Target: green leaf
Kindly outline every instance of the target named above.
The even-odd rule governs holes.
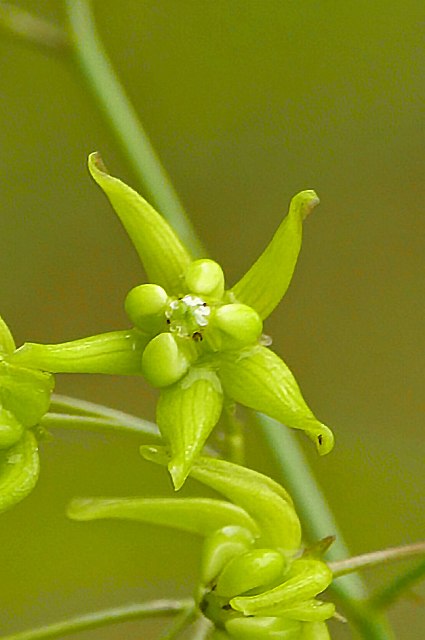
[[[278,615],[284,606],[290,605],[313,598],[327,588],[332,581],[332,572],[323,561],[302,558],[294,561],[283,583],[276,587],[254,596],[241,596],[232,599],[230,603],[233,609],[241,612],[245,615]]]
[[[293,375],[287,366],[274,352],[263,346],[256,346],[239,352],[221,352],[220,357],[220,367],[219,374],[225,393],[234,400],[248,407],[274,418],[289,427],[303,430],[306,434],[315,444],[320,456],[332,450],[334,442],[333,434],[329,428],[317,420],[307,405]]]
[[[50,396],[54,386],[54,382],[53,378],[50,374],[13,365],[3,360],[0,364],[0,402],[4,408],[13,413],[17,420],[27,427],[35,426],[40,421],[42,417],[48,410],[50,403]]]
[[[141,365],[143,351],[149,340],[148,336],[136,329],[121,330],[83,338],[68,342],[55,344],[24,343],[8,360],[14,364],[55,373],[90,373],[120,375],[132,375],[141,374]]]
[[[142,262],[148,277],[152,282],[164,287],[167,293],[181,294],[184,274],[191,261],[191,257],[171,227],[159,213],[135,191],[118,179],[109,175],[98,153],[91,153],[88,164],[91,175],[107,196],[128,234]]]
[[[4,512],[22,500],[32,491],[36,484],[39,473],[39,461],[37,443],[33,434],[28,430],[19,442],[9,449],[0,452],[0,513]]]
[[[270,479],[248,468],[225,461],[203,456],[199,456],[194,463],[190,472],[190,476],[214,489],[247,511],[257,523],[261,532],[261,544],[282,550],[287,555],[291,555],[299,548],[301,541],[301,525],[291,502],[286,499],[286,492]],[[167,464],[167,457],[164,450],[160,447],[150,446],[142,446],[141,453],[147,459],[162,464]]]
[[[255,523],[245,510],[233,504],[219,500],[204,498],[187,498],[183,499],[167,498],[76,498],[71,501],[66,513],[72,520],[85,521],[100,519],[122,519],[143,522],[172,528],[204,536],[208,535],[213,531],[229,525],[237,525],[250,531],[254,536],[258,536],[258,529]]]
[[[291,281],[301,246],[302,236],[302,221],[320,201],[314,191],[306,190],[296,195],[291,202],[288,215],[284,219],[266,249],[243,277],[230,291],[232,301],[238,301],[254,308],[263,320],[269,316],[284,295]]]
[[[10,331],[8,327],[0,315],[0,356],[12,353],[16,349],[15,345],[14,340]]]
[[[185,377],[172,386],[162,390],[157,407],[157,424],[170,452],[171,459],[168,466],[176,490],[182,486],[195,460],[201,451],[210,433],[219,420],[223,403],[223,396],[220,382],[215,373],[207,369],[193,366]]]

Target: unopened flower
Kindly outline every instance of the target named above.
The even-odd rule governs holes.
[[[82,372],[128,374],[143,374],[150,383],[161,390],[157,411],[157,422],[170,455],[169,469],[176,489],[181,487],[209,435],[219,420],[225,398],[264,413],[290,427],[303,430],[322,455],[332,450],[334,439],[329,428],[317,420],[305,402],[295,379],[288,367],[268,346],[263,334],[263,322],[277,305],[289,286],[301,245],[303,220],[320,201],[313,190],[302,191],[292,199],[289,211],[265,250],[239,282],[227,289],[222,268],[211,259],[193,259],[170,226],[139,194],[119,180],[109,175],[97,153],[89,157],[89,168],[93,177],[106,194],[130,237],[152,284],[142,284],[130,290],[124,306],[135,328],[125,331],[113,332],[58,345],[24,344],[11,358],[15,363],[55,372]]]

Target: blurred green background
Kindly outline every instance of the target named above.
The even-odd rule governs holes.
[[[424,310],[424,185],[425,5],[422,0],[351,2],[268,0],[100,0],[94,3],[97,23],[110,56],[195,225],[212,255],[223,264],[230,284],[243,273],[265,246],[287,209],[291,196],[301,189],[315,188],[322,204],[306,222],[303,251],[289,292],[266,326],[276,349],[292,368],[312,409],[335,430],[337,443],[332,455],[319,460],[307,442],[306,451],[354,554],[424,538]],[[112,172],[139,187],[78,73],[69,63],[2,35],[0,39],[0,229],[1,311],[18,341],[58,342],[127,326],[122,303],[128,289],[144,280],[137,257],[103,195],[87,175],[86,155],[99,149]],[[64,518],[65,503],[74,495],[172,495],[166,473],[139,459],[138,439],[56,431],[42,447],[42,474],[36,492],[0,520],[0,632],[6,633],[92,609],[153,597],[190,594],[196,578],[199,543],[186,535],[131,523],[73,523]],[[57,391],[104,403],[153,419],[155,398],[141,379],[57,376]],[[425,636],[424,586],[393,608],[391,616],[398,639],[415,640]],[[160,623],[133,624],[74,636],[79,640],[153,637]],[[64,26],[66,21],[62,0],[31,0],[15,3]],[[276,471],[254,434],[248,434],[249,464],[272,474]],[[367,573],[369,583],[376,588],[405,565]],[[331,623],[334,640],[355,637],[345,625]],[[189,480],[183,494],[200,494],[200,487]]]

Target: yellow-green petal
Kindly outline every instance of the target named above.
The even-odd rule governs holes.
[[[252,536],[258,534],[257,526],[250,516],[241,508],[225,501],[206,498],[186,498],[181,500],[173,498],[76,498],[72,500],[67,509],[67,514],[72,520],[87,521],[99,519],[120,519],[136,521],[168,527],[204,536],[208,536],[213,531],[228,525],[236,525],[250,531]]]
[[[241,596],[233,598],[230,603],[233,609],[241,612],[245,615],[273,615],[276,608],[276,615],[286,605],[290,605],[313,598],[327,588],[332,581],[332,572],[323,561],[302,558],[294,561],[284,581],[281,585],[257,595],[249,596]]]
[[[261,534],[261,545],[279,549],[286,555],[290,556],[299,549],[301,542],[301,528],[299,520],[291,502],[287,500],[287,495],[284,489],[262,474],[242,466],[226,461],[204,456],[199,456],[194,463],[190,472],[190,476],[214,489],[247,511],[258,524]],[[166,464],[167,458],[162,448],[154,446],[143,446],[140,451],[145,458],[161,464]]]
[[[22,500],[32,491],[36,484],[39,473],[39,462],[37,442],[33,434],[28,430],[19,442],[9,449],[0,452],[0,513],[4,512]]]
[[[196,357],[196,348],[195,343],[176,337],[170,333],[161,333],[150,340],[143,353],[142,360],[142,372],[146,379],[155,387],[166,387],[173,384],[182,378],[188,370],[192,362]]]
[[[225,393],[231,398],[237,402],[255,410],[264,413],[290,427],[303,430],[306,434],[315,444],[320,455],[326,454],[333,448],[334,438],[330,429],[316,418],[307,405],[293,375],[285,363],[271,350],[262,346],[256,346],[239,352],[221,352],[220,357],[220,369],[219,373]]]
[[[249,550],[254,544],[255,538],[251,531],[241,526],[228,525],[211,533],[205,540],[202,553],[201,572],[201,579],[204,584],[210,583],[223,569],[231,559]]]
[[[302,625],[301,634],[298,640],[331,640],[331,635],[330,637],[329,631],[325,622],[316,621],[318,622],[307,622]]]
[[[171,459],[168,466],[176,490],[180,488],[186,479],[194,461],[201,451],[208,437],[220,418],[223,402],[223,395],[219,379],[213,371],[199,367],[193,367],[185,377],[175,384],[165,389],[161,393],[157,408],[157,423],[169,451]]]
[[[226,622],[225,627],[231,638],[235,640],[299,640],[300,637],[301,623],[288,619],[273,617],[236,617]]]
[[[40,371],[13,365],[5,361],[0,361],[0,403],[4,408],[13,413],[17,420],[22,423],[25,427],[31,427],[36,425],[48,410],[50,403],[50,398],[54,385],[53,377],[49,373],[45,373]]]
[[[22,423],[18,421],[14,414],[3,407],[0,406],[0,449],[6,449],[10,447],[20,440],[24,431],[24,427]]]
[[[16,349],[15,345],[14,340],[10,331],[8,327],[0,315],[0,356],[12,353]]]
[[[58,373],[91,373],[121,375],[130,375],[141,374],[141,367],[143,350],[150,339],[147,335],[136,329],[129,329],[121,331],[115,331],[57,344],[50,344],[26,343],[15,352],[9,359],[13,364]]]
[[[302,223],[304,219],[319,202],[317,194],[312,190],[307,190],[299,193],[291,201],[288,215],[284,219],[266,249],[239,282],[232,287],[230,294],[234,297],[234,301],[238,301],[254,308],[263,320],[269,316],[286,292],[292,278],[302,241]]]
[[[191,261],[190,255],[166,220],[145,200],[135,191],[120,180],[109,175],[98,153],[91,153],[88,164],[91,175],[107,196],[130,238],[139,256],[148,277],[152,282],[164,287],[167,293],[181,294],[184,274]]]
[[[229,561],[220,574],[215,589],[216,595],[231,598],[237,595],[274,583],[281,578],[284,568],[286,564],[283,556],[277,551],[273,549],[265,549],[264,548],[250,550],[242,554],[236,556]]]

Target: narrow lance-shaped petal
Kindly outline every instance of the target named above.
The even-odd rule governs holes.
[[[121,375],[132,375],[141,374],[143,352],[149,340],[147,335],[136,329],[129,329],[121,331],[115,331],[57,344],[24,343],[8,360],[14,364],[55,373],[91,373]]]
[[[204,536],[208,536],[213,531],[229,525],[237,525],[251,532],[252,536],[258,536],[258,529],[256,524],[246,511],[236,505],[220,500],[204,498],[187,498],[183,499],[167,498],[75,498],[70,504],[66,513],[72,520],[87,521],[99,519],[122,519],[147,523],[168,527]]]
[[[170,387],[164,389],[161,393],[157,409],[157,420],[158,426],[170,452],[171,459],[168,466],[175,488],[179,489],[183,484],[189,473],[193,463],[201,451],[211,431],[218,421],[222,410],[223,396],[220,381],[214,372],[200,367],[193,367],[185,377]]]
[[[37,442],[33,434],[28,430],[19,442],[9,449],[0,452],[0,513],[1,513],[12,507],[26,497],[33,489],[36,484],[39,473],[39,462]]]
[[[266,249],[243,277],[230,291],[235,300],[254,308],[263,320],[268,317],[283,297],[291,281],[301,246],[302,238],[302,223],[304,219],[319,202],[319,198],[313,190],[307,190],[299,193],[292,199],[288,214],[284,219]]]
[[[303,430],[306,434],[316,445],[319,454],[323,455],[327,453],[333,448],[334,438],[330,428],[318,421],[305,402],[294,376],[286,365],[276,354],[266,347],[256,346],[239,352],[223,352],[220,356],[220,377],[225,393],[234,400],[248,407],[266,414],[290,427]]]
[[[153,282],[164,287],[169,294],[173,293],[177,294],[181,292],[183,276],[191,260],[190,255],[170,226],[158,212],[135,191],[120,180],[109,175],[98,153],[92,153],[89,157],[89,168],[91,175],[107,196],[128,234],[141,260],[149,279]]]
[[[273,489],[268,479],[254,471],[236,464],[203,456],[199,456],[194,463],[190,472],[190,476],[214,489],[250,513],[257,523],[261,532],[261,544],[279,549],[287,555],[291,555],[299,548],[301,541],[301,529],[299,520],[293,506]],[[161,464],[166,464],[167,459],[161,447],[143,446],[140,451],[145,458]],[[263,483],[260,478],[265,478]]]
[[[8,327],[0,315],[0,356],[12,353],[16,349],[15,345],[14,340],[10,331]]]

